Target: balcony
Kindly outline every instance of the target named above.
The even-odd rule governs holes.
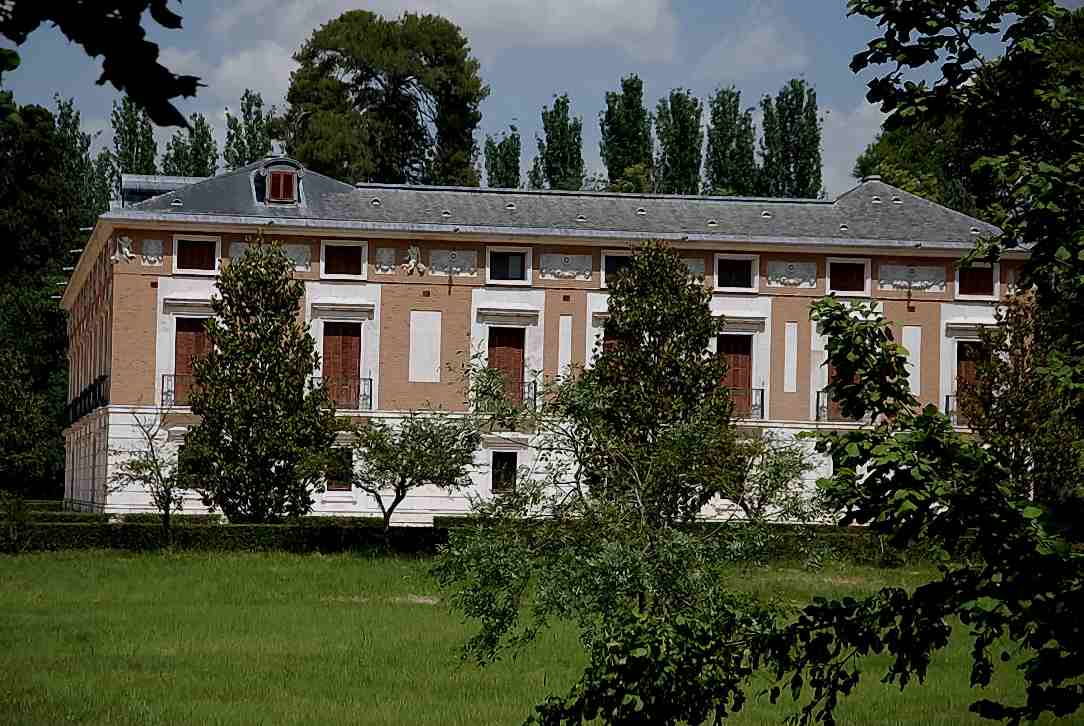
[[[734,414],[736,418],[748,420],[763,420],[765,416],[764,397],[764,388],[743,389],[731,388],[729,394],[734,406]]]
[[[161,403],[162,408],[170,408],[176,406],[189,406],[191,402],[191,395],[196,386],[194,374],[165,374],[162,376]]]
[[[870,419],[869,415],[858,418],[848,417],[843,414],[840,403],[832,400],[827,390],[822,390],[817,392],[816,399],[816,422],[862,423],[869,423]]]
[[[498,369],[487,369],[500,373],[499,385],[495,379],[492,384],[500,386],[500,396],[504,402],[516,406],[523,406],[531,410],[537,409],[538,400],[538,382],[532,379],[516,378],[510,378]],[[487,383],[484,387],[485,393],[481,395],[479,401],[485,409],[498,409],[495,399],[499,393]]]
[[[65,407],[65,423],[70,425],[98,408],[109,404],[110,396],[110,376],[100,376],[87,386],[73,399]]]
[[[367,411],[372,409],[372,378],[329,378],[313,377],[312,382],[313,388],[323,384],[330,400],[332,401],[337,409],[351,411]]]
[[[954,394],[952,395],[946,395],[945,400],[944,411],[954,426],[958,426],[965,427],[969,425],[967,418],[959,409],[959,396]]]

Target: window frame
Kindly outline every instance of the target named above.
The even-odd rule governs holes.
[[[353,492],[354,488],[352,481],[348,482],[345,487],[339,487],[331,488],[330,481],[327,476],[327,470],[323,471],[324,489],[324,493],[336,493]],[[352,476],[354,469],[354,464],[353,449],[348,446],[335,446],[331,448],[335,455],[342,455],[344,452],[349,455],[350,461],[350,471]],[[335,462],[336,465],[341,462]]]
[[[973,262],[970,268],[987,268],[991,270],[992,280],[992,294],[987,295],[983,294],[979,295],[960,293],[960,273],[961,269],[958,265],[954,264],[954,298],[958,300],[971,301],[996,301],[1000,299],[1001,290],[1000,281],[1000,263],[996,262],[992,263],[986,262]]]
[[[630,250],[602,250],[600,260],[600,283],[602,288],[608,288],[606,277],[606,259],[609,257],[633,257],[634,253]]]
[[[320,279],[327,280],[349,280],[353,281],[368,280],[368,240],[334,239],[320,241]],[[361,257],[360,274],[356,275],[351,274],[331,273],[326,272],[326,250],[329,245],[344,247],[361,247]]]
[[[498,285],[529,286],[533,284],[533,252],[531,247],[509,246],[486,246],[486,284]],[[493,279],[491,275],[492,252],[505,253],[524,253],[524,280],[509,280]]]
[[[297,205],[299,197],[299,176],[296,170],[290,169],[272,169],[266,170],[266,177],[265,200],[268,205]],[[272,198],[272,179],[273,175],[283,175],[292,177],[292,184],[293,194],[292,198]]]
[[[519,460],[519,450],[509,449],[491,449],[489,465],[490,473],[490,490],[492,495],[502,495],[514,492],[516,480],[520,463]],[[498,490],[495,486],[495,480],[496,468],[494,460],[498,454],[505,454],[513,456],[515,461],[515,466],[513,470],[513,479],[510,487],[503,487]]]
[[[715,292],[732,292],[748,294],[759,292],[760,272],[760,256],[756,254],[728,253],[716,253],[713,258],[714,260],[712,274]],[[718,270],[719,264],[723,260],[750,261],[751,287],[740,287],[720,286]]]
[[[222,253],[222,240],[221,236],[190,234],[174,234],[173,239],[173,274],[186,275],[214,276],[220,273]],[[214,265],[213,269],[182,268],[179,264],[180,259],[179,250],[180,243],[185,241],[200,242],[215,242]]]
[[[826,294],[834,294],[840,297],[858,297],[867,298],[871,297],[871,258],[845,257],[827,257],[825,265],[825,286]],[[862,291],[855,291],[837,290],[833,288],[832,283],[831,268],[834,263],[851,264],[862,264],[864,268],[864,285]]]

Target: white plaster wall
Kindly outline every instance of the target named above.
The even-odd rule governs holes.
[[[587,297],[586,353],[585,360],[585,367],[590,367],[594,362],[597,346],[601,345],[604,329],[604,320],[608,310],[608,293],[602,292],[588,292]]]
[[[361,357],[359,374],[363,378],[372,378],[372,409],[379,408],[378,396],[380,371],[379,360],[380,346],[381,284],[372,283],[316,282],[310,281],[306,283],[305,315],[322,361],[324,318],[313,315],[313,305],[357,306],[358,311],[355,316],[349,313],[337,313],[333,320],[362,323]],[[318,368],[314,375],[322,375]]]
[[[104,407],[85,416],[68,429],[65,434],[66,461],[65,478],[65,500],[75,509],[87,511],[99,510],[107,500],[108,454],[107,440],[109,431],[108,417]]]
[[[523,327],[525,331],[525,346],[524,355],[526,373],[540,376],[543,366],[545,290],[538,290],[514,288],[475,288],[472,293],[471,330],[471,350],[481,354],[482,363],[487,362],[488,350],[488,327]],[[479,309],[490,309],[506,311],[516,316],[501,322],[488,322],[479,316]]]
[[[968,334],[955,336],[947,334],[949,327],[955,325],[992,325],[996,324],[995,313],[995,304],[990,302],[961,302],[949,303],[941,303],[941,328],[938,332],[940,343],[939,399],[938,407],[943,409],[947,396],[955,394],[957,358],[956,344],[957,340],[978,340],[977,336]]]
[[[761,320],[763,324],[753,332],[752,351],[752,387],[764,389],[764,418],[770,418],[771,324],[772,298],[768,296],[715,296],[711,300],[711,315],[727,317],[746,326],[749,318]],[[717,340],[712,340],[709,347],[712,352],[716,352]]]
[[[199,313],[189,312],[166,312],[165,300],[177,300],[195,304],[205,304],[208,308],[208,317],[210,301],[216,290],[216,279],[212,277],[160,277],[157,292],[157,308],[155,401],[161,402],[163,375],[173,375],[175,363],[176,321],[177,317],[198,317]]]

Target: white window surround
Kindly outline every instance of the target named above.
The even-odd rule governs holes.
[[[954,264],[955,299],[959,300],[984,301],[996,301],[1000,299],[1000,263],[992,263],[976,262],[971,264],[971,268],[992,268],[993,284],[993,293],[990,295],[973,295],[960,293],[960,268]]]
[[[826,261],[826,289],[827,293],[833,293],[841,297],[871,297],[871,258],[828,257]],[[842,291],[834,290],[831,283],[831,268],[833,263],[856,264],[862,264],[864,267],[864,287],[862,291]]]
[[[714,291],[719,292],[755,293],[759,291],[760,265],[760,259],[759,255],[752,254],[718,253],[714,255],[714,262],[712,274],[715,282]],[[724,287],[718,285],[718,268],[720,260],[730,260],[751,261],[751,287]]]
[[[601,263],[600,270],[601,288],[607,288],[606,273],[606,261],[607,257],[632,257],[634,253],[630,250],[603,250],[601,253]]]
[[[222,241],[220,236],[213,236],[189,234],[178,234],[173,236],[173,255],[174,267],[173,271],[175,274],[188,275],[214,276],[218,274],[220,270],[222,253]],[[185,241],[211,241],[215,242],[214,270],[206,270],[182,268],[178,266],[179,254],[179,243]]]
[[[532,248],[528,247],[504,246],[488,246],[486,250],[486,284],[498,285],[528,286],[533,283],[533,271]],[[524,280],[495,280],[490,276],[491,264],[491,256],[492,252],[505,253],[524,253]]]
[[[350,280],[354,281],[367,279],[368,257],[368,241],[363,240],[334,239],[320,241],[320,278],[327,280]],[[361,271],[359,275],[341,274],[330,274],[326,272],[326,249],[328,245],[345,247],[352,246],[361,247]]]

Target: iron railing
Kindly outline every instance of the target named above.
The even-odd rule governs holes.
[[[967,418],[959,409],[959,397],[955,394],[945,396],[945,402],[944,411],[954,426],[969,426]]]
[[[735,388],[729,388],[729,394],[734,406],[734,414],[738,419],[761,420],[765,418],[764,395],[764,388],[743,389]]]
[[[342,410],[372,410],[372,378],[328,377],[313,377],[312,382],[313,388],[323,384],[330,400],[334,403],[336,408]]]
[[[868,415],[858,418],[850,417],[843,414],[841,404],[833,400],[826,389],[817,392],[816,401],[816,421],[821,422],[835,422],[870,423],[870,416]]]
[[[166,408],[177,406],[189,406],[191,402],[191,396],[197,385],[193,374],[164,374],[162,378],[161,399],[161,405]]]
[[[498,369],[488,369],[497,370],[501,373],[501,399],[505,402],[518,406],[522,405],[532,410],[536,409],[538,404],[538,385],[536,380],[523,378],[512,378]],[[487,400],[483,395],[480,404],[484,409],[496,409],[499,405],[497,400]]]
[[[110,400],[110,376],[100,376],[87,386],[73,399],[65,407],[65,423],[70,425],[100,407],[107,406]]]

